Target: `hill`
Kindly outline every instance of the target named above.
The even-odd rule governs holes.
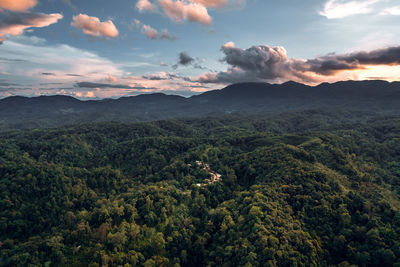
[[[1,133],[0,152],[0,266],[272,266],[400,266],[400,119],[395,117],[350,124],[341,122],[342,116],[335,117],[306,112],[282,114],[273,118],[231,116],[148,122],[131,124],[115,123],[97,123],[51,129],[36,129]],[[221,181],[209,184],[206,180],[216,173],[221,175]]]
[[[216,116],[228,114],[275,114],[285,112],[312,110],[359,111],[368,112],[381,115],[396,115],[400,113],[400,82],[391,83],[383,81],[348,81],[331,84],[326,83],[313,87],[293,82],[289,82],[282,84],[248,83],[234,84],[220,90],[210,91],[197,96],[186,98],[178,96],[161,94],[162,93],[93,101],[83,101],[67,96],[13,97],[6,98],[0,100],[0,128],[19,128],[52,127],[88,122],[102,122],[109,121],[134,122],[187,117]]]

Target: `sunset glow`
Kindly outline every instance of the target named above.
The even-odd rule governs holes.
[[[241,81],[258,81],[272,83],[280,83],[290,80],[312,85],[349,79],[362,80],[367,79],[400,80],[400,32],[399,7],[387,1],[370,0],[350,1],[331,0],[302,3],[295,1],[283,4],[264,1],[210,0],[123,0],[114,5],[109,1],[68,1],[0,0],[0,97],[19,95],[65,94],[81,98],[102,98],[156,92],[174,93],[188,96]],[[95,83],[104,85],[95,90],[91,87],[83,87]]]

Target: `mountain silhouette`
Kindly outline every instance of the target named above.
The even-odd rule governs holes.
[[[6,98],[0,100],[0,125],[18,127],[49,127],[61,125],[95,121],[115,121],[130,122],[189,117],[230,114],[269,114],[309,110],[350,110],[374,112],[391,115],[400,115],[400,82],[372,81],[346,81],[334,83],[323,83],[317,86],[310,86],[294,82],[288,82],[281,84],[255,83],[240,83],[231,85],[219,90],[215,90],[187,98],[174,95],[168,95],[161,93],[149,94],[111,99],[82,101],[72,97],[63,95],[30,97],[14,96]]]

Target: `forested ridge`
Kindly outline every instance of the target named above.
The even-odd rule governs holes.
[[[229,114],[252,114],[275,115],[283,113],[300,112],[315,110],[330,111],[342,111],[362,114],[363,117],[372,113],[384,116],[400,114],[400,82],[393,82],[368,80],[366,81],[345,81],[334,83],[323,83],[317,86],[311,86],[290,81],[282,84],[254,83],[243,83],[233,84],[219,90],[213,90],[186,98],[181,96],[160,93],[146,94],[115,99],[107,99],[82,101],[70,96],[60,95],[31,97],[11,96],[0,100],[0,131],[11,129],[44,128],[57,127],[81,123],[117,121],[127,123],[146,121],[174,119],[185,117],[223,116]],[[355,118],[354,113],[348,117]]]
[[[129,124],[117,123],[102,123],[84,124],[52,129],[36,129],[4,132],[0,134],[0,265],[5,266],[352,266],[400,266],[400,117],[353,119],[349,116],[310,112],[295,113],[282,114],[276,117],[254,116],[231,116],[149,122]],[[211,175],[195,162],[201,160],[222,176],[222,180],[214,184],[198,186]]]

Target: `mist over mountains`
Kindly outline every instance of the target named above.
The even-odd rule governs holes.
[[[312,110],[359,111],[382,115],[400,115],[400,82],[377,81],[347,81],[330,84],[324,83],[314,87],[294,82],[288,82],[281,84],[253,83],[244,83],[234,84],[220,90],[209,91],[199,95],[187,98],[179,96],[159,93],[111,99],[82,101],[72,97],[60,95],[52,96],[27,97],[17,96],[0,99],[0,127],[10,128],[52,127],[77,123],[110,121],[133,122],[177,118],[211,116],[216,116],[230,114],[244,115],[259,114],[276,114],[286,112]]]

